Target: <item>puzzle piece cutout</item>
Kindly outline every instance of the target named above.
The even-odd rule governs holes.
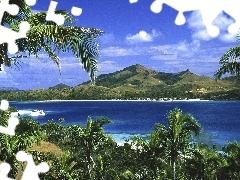
[[[16,40],[22,38],[26,37],[26,34],[29,29],[30,29],[30,25],[26,22],[21,22],[20,27],[19,26],[20,31],[18,32],[12,30],[2,25],[0,25],[0,33],[1,31],[0,38],[0,44],[4,43],[8,43],[8,50],[10,54],[13,54],[17,52],[18,50],[18,48],[16,44],[15,43]],[[9,0],[1,0],[0,5],[0,18],[2,22],[2,19],[5,11],[12,15],[17,15],[19,11],[19,7],[17,5],[13,4],[9,4]],[[26,0],[26,3],[31,5],[36,3],[33,2],[36,0]]]
[[[4,111],[6,111],[9,107],[9,102],[6,100],[1,100],[1,102],[0,109]]]
[[[40,180],[39,176],[37,175],[40,173],[44,173],[49,171],[49,166],[46,162],[42,162],[38,165],[35,165],[32,155],[27,153],[23,151],[19,151],[16,155],[17,160],[21,162],[27,162],[27,164],[23,173],[21,180]],[[10,172],[11,167],[8,163],[4,162],[0,164],[0,179],[3,180],[15,180],[13,179],[8,177],[8,173]]]
[[[138,2],[138,0],[129,0],[130,3],[134,3]]]
[[[46,19],[48,21],[52,21],[56,23],[58,25],[62,25],[64,24],[64,20],[65,20],[64,16],[60,14],[55,14],[55,12],[58,2],[54,1],[51,1],[47,12]],[[74,6],[71,9],[71,13],[75,16],[80,16],[82,12],[82,9]]]
[[[21,38],[25,38],[27,32],[30,28],[30,26],[28,22],[21,22],[19,29],[20,29],[19,32],[14,31],[2,25],[0,25],[0,33],[1,31],[0,38],[0,44],[4,43],[8,43],[8,51],[10,54],[14,54],[18,51],[18,47],[15,43],[16,40]],[[55,14],[55,12],[58,2],[54,1],[50,1],[50,4],[47,12],[46,19],[48,21],[52,21],[56,23],[58,25],[63,25],[65,19],[63,15],[59,14]],[[19,11],[19,7],[17,5],[13,4],[9,4],[9,0],[1,0],[0,3],[0,20],[2,21],[3,16],[5,11],[12,15],[17,15]],[[78,16],[82,14],[82,9],[77,7],[73,6],[71,10],[71,12],[74,16]],[[32,6],[36,4],[36,0],[25,0],[25,3],[30,6]]]
[[[19,119],[13,115],[12,114],[8,121],[8,126],[6,126],[8,127],[0,126],[0,133],[2,133],[10,135],[15,135],[15,129],[16,127],[19,123]],[[5,111],[7,110],[9,106],[9,102],[6,100],[2,100],[1,103],[0,109],[1,109]]]
[[[55,14],[55,12],[58,2],[54,1],[51,1],[47,12],[46,19],[48,21],[53,21],[58,25],[62,25],[64,24],[64,20],[65,20],[64,16],[59,14]]]
[[[75,16],[80,16],[82,13],[82,9],[74,6],[71,8],[71,14],[73,14]]]
[[[8,177],[8,173],[9,173],[11,168],[9,164],[5,162],[4,162],[0,164],[0,179],[3,180],[15,180],[13,179]]]
[[[201,13],[202,19],[208,33],[211,37],[215,37],[219,35],[220,31],[220,29],[216,26],[212,24],[213,22],[217,17],[220,13],[224,12],[231,16],[231,17],[235,19],[235,23],[231,24],[228,28],[228,32],[232,34],[234,34],[238,33],[240,26],[240,13],[239,9],[240,5],[240,1],[238,0],[212,0],[208,1],[198,0],[154,0],[150,7],[151,11],[155,13],[160,13],[162,9],[163,4],[165,4],[169,6],[178,11],[178,14],[175,20],[175,24],[178,25],[183,25],[186,21],[186,19],[183,13],[185,12],[199,10]],[[138,0],[129,0],[130,3],[134,3],[138,2]]]
[[[46,162],[42,162],[38,165],[35,165],[31,154],[27,154],[27,153],[23,151],[19,151],[16,155],[17,160],[23,162],[27,162],[27,166],[26,166],[22,176],[21,180],[27,180],[31,179],[32,180],[40,180],[40,179],[38,175],[39,173],[43,173],[49,171],[49,166]],[[8,127],[4,127],[0,126],[0,132],[3,133],[11,135],[13,135],[15,134],[15,130],[14,132],[16,126],[19,122],[18,118],[13,115],[12,114],[8,121]],[[15,180],[13,179],[8,177],[8,174],[11,168],[9,164],[5,162],[4,162],[0,164],[0,179],[3,180]],[[6,100],[2,100],[1,102],[0,109],[6,111],[9,107],[9,102]]]
[[[27,162],[27,166],[26,166],[22,176],[22,179],[20,180],[38,180],[40,179],[38,175],[40,173],[44,173],[49,171],[49,166],[46,162],[42,162],[38,165],[35,165],[33,158],[31,154],[27,154],[27,153],[23,151],[19,151],[16,155],[16,157],[18,161]]]
[[[30,29],[30,26],[28,22],[21,22],[20,27],[20,31],[18,32],[14,31],[3,26],[0,26],[0,33],[1,31],[0,38],[0,44],[4,43],[8,43],[8,52],[11,54],[13,54],[17,52],[18,50],[18,48],[16,44],[15,43],[16,40],[21,38],[25,38],[26,36],[27,31]]]
[[[25,0],[25,3],[30,6],[34,6],[36,4],[36,0]]]

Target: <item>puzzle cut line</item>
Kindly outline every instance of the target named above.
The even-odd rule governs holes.
[[[49,166],[46,162],[41,162],[40,164],[36,165],[35,164],[32,155],[27,153],[23,151],[19,151],[16,155],[16,159],[21,162],[27,162],[27,165],[24,170],[21,180],[30,180],[28,179],[35,180],[40,180],[39,176],[38,175],[39,173],[43,173],[48,172],[50,167]],[[18,123],[19,123],[19,119],[13,115],[10,115],[10,117],[8,121],[8,127],[6,127],[0,126],[0,133],[3,133],[9,135],[15,135],[15,129]],[[11,168],[10,164],[6,163],[7,162],[2,162],[0,165],[0,179],[3,180],[15,180],[13,179],[8,177],[8,173],[9,173]],[[9,106],[9,102],[6,100],[1,100],[1,102],[0,109],[4,111],[8,110]]]
[[[159,13],[162,11],[163,5],[164,4],[178,11],[178,14],[175,20],[175,24],[177,25],[181,25],[185,24],[186,20],[185,15],[184,17],[184,12],[195,11],[200,11],[202,18],[202,20],[206,28],[207,33],[212,37],[216,37],[219,35],[220,31],[219,27],[213,25],[213,21],[223,12],[227,13],[230,16],[236,21],[228,27],[228,32],[231,34],[237,34],[239,30],[240,26],[240,13],[239,9],[240,5],[240,1],[238,0],[211,0],[207,1],[199,0],[154,0],[150,6],[151,11],[155,13]],[[138,0],[129,0],[130,4],[138,2]]]

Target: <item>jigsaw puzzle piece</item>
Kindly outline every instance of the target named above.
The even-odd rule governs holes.
[[[0,133],[2,133],[10,135],[15,135],[15,129],[16,127],[19,123],[19,119],[16,117],[11,115],[11,116],[8,121],[8,125],[7,127],[1,126],[0,127]],[[9,108],[9,102],[6,100],[2,100],[1,103],[0,109],[1,109],[5,111]]]
[[[25,0],[25,3],[30,6],[34,6],[36,4],[36,0]]]
[[[163,4],[165,4],[169,6],[179,12],[175,20],[175,24],[178,25],[183,25],[186,21],[186,19],[184,15],[182,14],[185,12],[197,10],[199,10],[200,1],[198,0],[156,0],[151,4],[150,9],[155,13],[160,13],[162,9]]]
[[[130,3],[134,3],[138,2],[138,0],[129,0]]]
[[[221,2],[220,0],[210,0],[212,1],[208,1],[208,5],[204,4],[206,3],[201,3],[200,6],[200,10],[202,18],[202,20],[205,25],[206,29],[208,33],[211,37],[215,37],[219,35],[220,31],[220,29],[216,26],[212,24],[213,22],[222,11],[222,7]],[[217,4],[219,5],[216,5]]]
[[[8,134],[9,135],[13,135],[11,136],[15,135],[15,129],[16,127],[19,123],[19,119],[17,117],[11,116],[13,117],[10,117],[8,121],[8,125],[7,127],[1,126],[0,127],[0,133]]]
[[[20,31],[18,32],[12,30],[6,27],[2,26],[0,26],[0,33],[1,31],[0,38],[0,44],[4,43],[8,43],[8,49],[9,53],[13,54],[17,52],[18,50],[18,48],[16,44],[15,43],[16,40],[21,38],[25,38],[26,36],[27,31],[30,29],[30,26],[28,22],[21,22],[20,27],[19,26]]]
[[[39,178],[38,174],[40,173],[44,173],[48,171],[49,171],[49,166],[46,162],[42,162],[38,165],[35,165],[33,158],[31,154],[27,154],[27,153],[23,151],[19,151],[16,155],[16,157],[18,161],[27,162],[27,167],[26,165],[25,169],[23,173],[22,180],[30,180],[28,179],[35,180],[39,180]]]
[[[71,8],[71,14],[73,14],[75,16],[80,16],[82,13],[82,9],[74,6]]]
[[[58,2],[54,1],[51,1],[49,7],[48,12],[47,10],[46,20],[48,21],[52,21],[56,23],[58,25],[62,25],[64,24],[64,20],[65,20],[64,16],[59,14],[55,14],[55,12]]]
[[[8,177],[8,173],[9,173],[11,168],[9,164],[4,162],[0,164],[0,180],[15,180],[13,179]]]
[[[4,12],[8,12],[9,14],[13,15],[13,16],[18,14],[19,10],[19,7],[17,5],[13,4],[9,4],[9,0],[2,0],[0,3],[0,19],[2,20]]]
[[[228,32],[232,34],[237,34],[239,30],[240,26],[240,13],[239,9],[240,5],[240,1],[238,0],[232,0],[228,1],[226,0],[222,0],[223,11],[232,17],[235,21],[235,23],[231,24],[228,28]]]
[[[1,102],[0,109],[4,111],[6,111],[9,107],[9,102],[6,100],[1,100]]]
[[[162,6],[164,2],[163,0],[156,0],[151,4],[150,8],[152,12],[156,13],[160,13],[162,9]]]

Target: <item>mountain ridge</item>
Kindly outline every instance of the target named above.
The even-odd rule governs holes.
[[[131,86],[139,87],[144,88],[154,86],[180,86],[184,84],[187,85],[191,84],[197,86],[200,88],[205,88],[202,86],[212,87],[216,86],[223,87],[228,87],[234,84],[226,79],[217,81],[213,78],[205,76],[200,76],[193,73],[188,69],[184,71],[179,72],[175,73],[170,73],[162,72],[150,69],[138,64],[132,65],[123,69],[112,73],[99,75],[96,79],[96,86],[101,86],[109,88],[115,88]],[[88,81],[79,85],[85,85],[91,83]]]
[[[219,80],[205,76],[200,76],[193,73],[188,69],[175,73],[169,73],[161,72],[147,68],[139,64],[126,67],[121,70],[112,73],[99,75],[96,79],[96,83],[93,87],[92,82],[88,81],[74,87],[70,87],[64,84],[60,84],[46,89],[32,90],[17,92],[0,92],[0,97],[9,99],[10,100],[56,100],[54,99],[63,100],[89,100],[130,99],[155,99],[170,98],[174,99],[199,98],[204,99],[227,100],[231,99],[232,100],[240,99],[240,84],[239,78],[226,78]]]

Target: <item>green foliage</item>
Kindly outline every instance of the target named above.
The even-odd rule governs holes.
[[[172,168],[172,179],[175,180],[176,178],[176,163],[179,157],[183,155],[184,157],[186,154],[190,149],[190,138],[192,133],[198,134],[200,131],[200,124],[196,121],[192,115],[188,114],[183,114],[182,110],[178,108],[175,108],[167,113],[168,123],[168,127],[165,126],[161,124],[157,124],[155,128],[159,135],[162,142],[161,146],[163,147],[165,152],[166,152],[166,157],[169,158]]]
[[[8,163],[12,165],[12,168],[9,174],[10,177],[15,177],[18,170],[19,164],[16,159],[15,155],[18,151],[22,150],[26,150],[27,148],[31,147],[33,143],[37,143],[38,144],[42,141],[43,137],[43,133],[41,131],[40,124],[32,119],[20,118],[20,121],[15,130],[15,134],[16,135],[12,136],[5,134],[0,133],[0,161],[3,161]],[[13,108],[9,108],[9,110],[8,111],[4,111],[0,110],[0,114],[1,124],[3,126],[7,126],[8,124],[8,119],[10,118]]]
[[[192,151],[192,155],[187,158],[186,161],[184,169],[185,173],[186,171],[186,176],[190,179],[205,179],[209,180],[214,179],[224,179],[221,174],[222,169],[227,165],[226,159],[222,158],[224,157],[214,149],[210,149],[199,146],[198,146]]]
[[[238,142],[234,141],[235,142],[230,142],[223,147],[224,157],[227,162],[227,165],[223,168],[221,172],[221,176],[225,177],[227,180],[227,178],[230,179],[230,178],[235,179],[239,179],[240,177],[240,146]]]
[[[191,138],[194,133],[198,134],[201,127],[191,114],[183,113],[181,109],[176,108],[171,110],[167,113],[168,122],[167,126],[157,123],[149,135],[143,138],[136,136],[121,146],[116,143],[112,137],[104,132],[104,126],[112,122],[107,117],[99,117],[95,119],[89,117],[86,122],[86,126],[82,127],[78,125],[64,125],[64,119],[61,119],[57,122],[51,120],[44,124],[40,124],[32,119],[20,118],[20,124],[16,127],[16,136],[9,136],[4,134],[0,134],[0,161],[5,161],[11,164],[12,168],[10,173],[10,177],[15,178],[16,174],[24,170],[25,165],[16,161],[15,153],[22,149],[32,154],[36,164],[45,161],[49,164],[50,170],[46,173],[39,174],[40,178],[46,180],[50,179],[83,180],[128,180],[126,179],[153,180],[188,179],[204,179],[208,180],[217,179],[239,179],[240,161],[240,145],[236,142],[231,142],[225,145],[220,153],[215,147],[211,149],[196,142],[191,143]],[[63,153],[57,156],[54,152],[39,152],[33,149],[27,150],[34,143],[40,143],[42,140],[50,142],[56,145],[62,149]],[[6,125],[11,112],[15,108],[10,108],[10,111],[0,111],[1,125]]]
[[[120,180],[135,180],[136,179],[135,176],[131,171],[127,170],[123,172],[120,176]]]
[[[16,16],[12,16],[5,13],[3,18],[2,25],[7,26],[13,30],[17,31],[19,30],[19,26],[23,21],[27,21],[30,25],[30,29],[27,33],[27,37],[16,40],[17,45],[19,50],[17,54],[13,57],[9,57],[6,43],[0,44],[0,66],[3,62],[7,66],[11,66],[12,61],[15,62],[19,58],[26,57],[26,54],[38,56],[40,52],[45,51],[49,56],[57,65],[61,71],[60,60],[56,53],[60,51],[72,53],[79,61],[83,66],[84,69],[88,72],[90,76],[92,81],[95,81],[95,74],[97,70],[97,59],[99,55],[98,47],[98,43],[96,41],[97,37],[103,34],[103,31],[95,28],[87,28],[75,26],[73,23],[74,21],[72,15],[65,11],[61,10],[56,11],[56,14],[60,14],[64,16],[65,20],[65,25],[58,26],[55,22],[51,21],[46,21],[46,12],[42,12],[34,13],[24,0],[17,1],[11,0],[15,3],[20,7],[20,13]]]
[[[214,75],[216,79],[219,79],[224,75],[228,73],[232,74],[230,75],[235,75],[239,76],[240,72],[240,62],[238,61],[240,56],[240,48],[238,45],[237,47],[231,48],[220,58],[219,62],[220,68],[216,71]]]

